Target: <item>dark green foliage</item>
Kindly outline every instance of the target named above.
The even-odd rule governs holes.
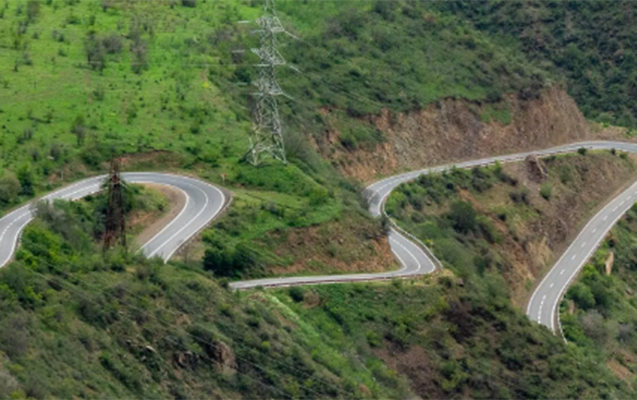
[[[451,210],[448,216],[452,223],[453,228],[460,233],[464,233],[465,234],[475,230],[477,226],[476,220],[477,214],[472,205],[467,202],[459,201],[451,204]]]
[[[205,270],[213,272],[216,275],[222,277],[231,277],[240,276],[242,272],[257,267],[259,256],[258,252],[247,243],[241,242],[233,248],[223,244],[219,244],[206,250],[203,261],[203,266]]]
[[[292,286],[294,287],[290,287],[289,292],[290,297],[296,302],[300,302],[303,301],[305,293],[305,289],[299,286]]]
[[[21,191],[21,183],[12,173],[5,172],[0,178],[0,202],[5,205],[14,204],[17,200],[17,198]]]
[[[37,0],[29,0],[27,3],[27,20],[30,22],[34,21],[39,15],[40,13],[40,5],[41,1]]]
[[[564,78],[567,83],[567,88],[587,117],[595,119],[603,123],[611,123],[633,128],[637,126],[637,110],[634,106],[634,100],[637,95],[637,73],[633,67],[637,59],[637,55],[632,49],[632,45],[637,39],[637,33],[631,18],[637,11],[637,5],[633,2],[618,3],[601,1],[525,2],[505,2],[495,0],[432,2],[437,9],[457,15],[472,21],[475,27],[481,31],[498,36],[510,43],[513,37],[530,60],[549,68],[555,74]]]
[[[416,396],[437,398],[464,397],[462,393],[471,393],[470,398],[563,398],[612,395],[622,396],[630,393],[625,385],[602,366],[567,347],[561,339],[539,325],[531,323],[525,315],[512,307],[503,287],[505,283],[494,274],[485,274],[484,278],[470,281],[463,289],[453,284],[454,280],[447,277],[448,285],[421,284],[417,285],[369,284],[319,286],[306,289],[321,306],[310,307],[291,298],[289,290],[277,291],[277,297],[296,312],[307,323],[319,327],[317,341],[336,348],[369,347],[392,352],[392,357],[402,363],[400,371],[410,376]],[[607,384],[599,385],[599,379],[603,375]],[[385,378],[381,375],[375,375],[379,382]],[[580,382],[575,386],[566,382]],[[424,365],[427,372],[422,374]]]

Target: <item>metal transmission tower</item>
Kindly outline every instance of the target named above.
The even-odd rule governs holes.
[[[123,193],[125,184],[120,177],[120,166],[119,159],[114,158],[111,163],[111,167],[109,175],[104,184],[107,190],[107,201],[105,223],[105,230],[103,238],[103,245],[105,251],[114,245],[118,239],[123,247],[126,248],[125,214]]]
[[[254,93],[256,100],[254,112],[255,125],[250,140],[250,147],[247,157],[248,161],[256,166],[260,164],[265,153],[284,163],[287,163],[281,124],[276,97],[282,95],[287,96],[282,90],[277,80],[277,68],[287,64],[277,49],[277,35],[281,33],[287,33],[276,14],[274,7],[274,0],[265,0],[264,11],[263,15],[256,21],[259,26],[258,30],[260,47],[250,50],[259,57],[260,61],[256,66],[258,70],[258,79],[252,83],[258,88],[258,92]]]

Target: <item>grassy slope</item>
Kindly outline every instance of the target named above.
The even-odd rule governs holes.
[[[635,335],[635,327],[637,323],[634,293],[637,289],[637,283],[634,272],[636,264],[637,208],[633,207],[611,232],[600,248],[569,290],[561,306],[561,317],[564,333],[567,339],[576,346],[592,353],[598,362],[607,364],[619,377],[623,378],[634,388],[635,382],[634,377],[637,370],[637,339]],[[606,271],[605,264],[612,252],[614,256],[614,262],[609,276]]]
[[[249,88],[237,88],[235,83],[248,80],[253,74],[252,58],[232,59],[231,50],[249,45],[252,41],[235,21],[256,18],[260,8],[238,1],[198,3],[196,8],[171,6],[169,1],[109,2],[116,5],[104,12],[99,1],[40,2],[39,13],[27,24],[27,1],[5,2],[0,23],[2,55],[0,62],[2,105],[2,145],[4,166],[14,170],[31,158],[38,174],[58,174],[60,169],[79,154],[93,167],[113,153],[164,149],[183,154],[182,166],[191,167],[199,161],[215,180],[218,172],[232,173],[245,148],[250,125],[247,104]],[[293,135],[298,126],[320,135],[323,124],[317,109],[324,106],[337,107],[354,116],[376,112],[383,106],[398,110],[415,109],[441,98],[454,96],[475,100],[496,99],[503,93],[542,87],[543,76],[525,61],[518,49],[494,46],[486,36],[466,26],[458,19],[425,10],[419,5],[391,5],[351,2],[280,2],[282,21],[303,39],[299,42],[285,40],[281,51],[304,72],[300,76],[283,71],[282,84],[298,101],[282,105]],[[100,39],[112,35],[121,37],[121,51],[105,55],[104,71],[95,71],[96,61],[87,62],[86,48],[91,34]],[[134,56],[129,49],[137,32],[147,48],[146,63],[139,74],[133,73]],[[349,126],[354,140],[372,140],[374,131],[343,114],[342,124]],[[87,133],[83,145],[70,130],[79,115],[83,117]],[[305,153],[291,137],[290,152]],[[398,70],[399,80],[388,78]],[[47,159],[53,147],[53,160]]]
[[[35,193],[101,170],[103,162],[120,153],[154,153],[149,156],[131,155],[127,168],[186,170],[216,183],[226,173],[225,185],[236,190],[234,209],[212,235],[219,236],[232,247],[242,242],[254,248],[263,260],[259,265],[277,264],[277,256],[253,241],[268,232],[319,224],[362,211],[355,198],[359,189],[342,180],[309,146],[301,133],[323,134],[327,125],[336,123],[344,133],[338,146],[352,147],[384,140],[371,125],[355,118],[388,107],[398,111],[417,109],[440,98],[457,97],[480,101],[497,101],[503,92],[518,92],[531,97],[545,82],[544,74],[527,62],[518,48],[497,46],[486,36],[456,18],[415,3],[359,2],[277,2],[282,20],[302,40],[282,39],[282,53],[303,71],[302,75],[283,69],[280,82],[296,101],[282,101],[282,113],[287,124],[287,147],[292,164],[287,167],[275,164],[256,170],[239,162],[247,146],[250,118],[248,88],[235,85],[254,77],[253,57],[232,55],[232,50],[256,44],[245,26],[235,22],[254,19],[260,12],[260,3],[241,1],[197,1],[195,7],[183,7],[180,2],[162,1],[7,1],[0,6],[0,78],[1,112],[0,148],[5,179],[14,189],[4,198],[0,189],[0,207],[7,208]],[[338,119],[324,122],[319,111],[323,107],[338,108]],[[87,58],[106,37],[122,46],[104,45],[102,57]],[[141,63],[133,48],[147,48]],[[16,175],[21,188],[16,194]]]
[[[54,210],[40,212],[41,217],[26,228],[16,262],[0,271],[0,397],[31,398],[115,397],[246,398],[332,397],[357,398],[371,395],[375,397],[404,397],[409,391],[403,379],[395,375],[372,355],[366,353],[347,355],[328,345],[322,345],[262,299],[259,293],[243,298],[229,292],[199,268],[163,264],[160,260],[147,260],[115,250],[103,255],[91,236],[100,202],[89,201],[76,203],[56,203]]]

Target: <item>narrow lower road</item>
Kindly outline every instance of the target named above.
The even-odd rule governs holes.
[[[171,186],[183,192],[187,199],[184,207],[178,215],[162,230],[142,246],[141,250],[149,257],[158,256],[166,261],[191,237],[197,233],[219,214],[229,198],[222,190],[202,181],[186,177],[162,173],[131,172],[133,173],[122,173],[122,178],[131,183],[151,183]],[[34,217],[32,209],[33,203],[30,203],[5,215],[0,221],[0,266],[4,266],[11,260],[23,229]],[[68,187],[55,191],[45,196],[40,200],[51,200],[55,199],[76,200],[99,191],[105,176],[99,176],[80,181]]]

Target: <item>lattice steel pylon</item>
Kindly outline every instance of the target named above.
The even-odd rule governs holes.
[[[250,50],[259,57],[259,63],[255,65],[258,69],[258,79],[252,83],[257,87],[258,91],[253,94],[256,100],[254,111],[255,126],[252,131],[250,141],[250,148],[246,156],[247,160],[255,166],[259,165],[263,160],[264,155],[269,155],[275,159],[287,164],[283,135],[283,131],[278,109],[277,97],[285,94],[278,83],[277,76],[277,68],[287,64],[277,49],[277,35],[281,33],[287,33],[276,14],[274,7],[274,0],[265,0],[264,13],[256,22],[259,26],[258,30],[260,47]]]
[[[119,240],[121,245],[126,249],[126,230],[125,223],[124,186],[125,184],[120,175],[120,164],[119,159],[114,158],[111,163],[111,167],[110,172],[104,184],[107,190],[107,200],[105,222],[105,230],[103,238],[103,247],[104,251],[110,248]]]

